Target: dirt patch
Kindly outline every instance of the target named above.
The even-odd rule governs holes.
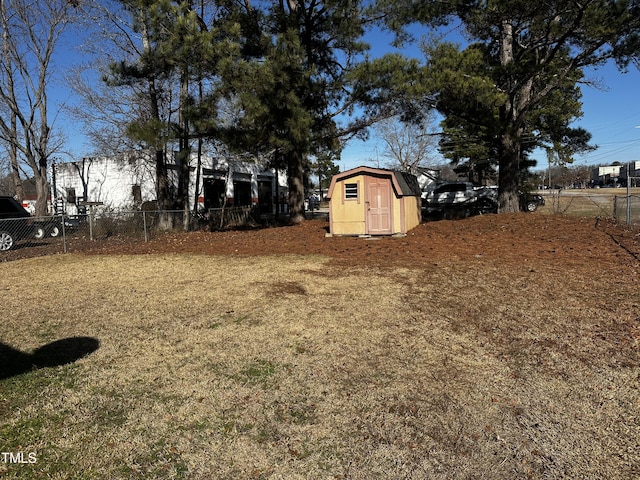
[[[270,293],[277,294],[307,295],[307,291],[304,286],[297,282],[281,281],[283,282],[276,282],[272,287]]]
[[[325,255],[342,264],[419,268],[436,263],[443,258],[473,261],[498,259],[502,262],[515,262],[550,263],[559,268],[564,264],[593,264],[637,266],[640,255],[640,233],[606,220],[574,218],[556,215],[522,214],[509,215],[485,215],[462,220],[447,220],[423,223],[401,238],[383,237],[376,241],[355,237],[326,237],[329,222],[320,219],[308,221],[296,226],[284,226],[241,231],[173,233],[164,234],[148,242],[120,240],[116,238],[97,243],[73,244],[74,250],[81,250],[89,254],[143,254],[192,253],[206,255]]]
[[[252,256],[275,255],[318,255],[331,258],[334,264],[418,268],[435,266],[441,259],[469,261],[494,261],[513,263],[550,264],[560,269],[563,265],[622,266],[636,268],[640,259],[640,229],[627,227],[605,219],[522,213],[521,214],[487,215],[460,220],[447,220],[426,222],[413,229],[404,237],[381,237],[373,239],[353,237],[326,237],[330,225],[325,219],[309,220],[300,225],[271,227],[219,232],[173,232],[158,234],[149,241],[115,236],[99,241],[70,237],[67,248],[70,253],[103,254],[148,254],[191,253],[205,255],[229,255]],[[62,253],[62,248],[58,242],[2,253],[0,261]]]

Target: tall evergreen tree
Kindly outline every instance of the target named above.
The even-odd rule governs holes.
[[[581,80],[583,67],[598,66],[613,58],[623,68],[638,58],[640,50],[640,6],[636,0],[588,0],[584,2],[568,2],[564,0],[550,0],[542,2],[530,2],[519,0],[453,0],[445,3],[435,0],[398,2],[389,0],[380,0],[379,5],[386,10],[387,24],[398,31],[415,22],[436,26],[456,21],[461,22],[474,42],[468,49],[478,49],[478,44],[482,46],[480,60],[485,69],[479,77],[488,82],[482,89],[481,101],[493,96],[489,103],[498,109],[491,114],[495,121],[490,124],[496,139],[492,144],[498,159],[499,171],[499,208],[501,212],[519,211],[519,182],[521,166],[533,134],[538,134],[554,142],[566,155],[574,148],[584,148],[588,135],[583,131],[571,131],[569,125],[578,112],[573,108],[569,119],[553,106],[555,101],[563,101],[561,92],[567,92]],[[474,125],[469,131],[469,138],[486,136],[486,132]],[[471,94],[478,85],[473,84],[466,92]],[[455,122],[458,127],[466,129],[464,122]],[[489,113],[487,109],[481,109],[480,116]],[[457,79],[456,84],[461,85],[465,82]],[[463,70],[459,74],[469,74]]]
[[[427,68],[432,86],[438,93],[436,106],[445,117],[442,123],[443,135],[441,143],[441,151],[456,167],[456,171],[466,173],[470,180],[482,183],[483,179],[494,175],[501,149],[501,127],[503,123],[500,117],[501,108],[507,95],[495,87],[493,76],[495,68],[484,44],[473,44],[461,52],[456,45],[445,43],[427,49]],[[588,149],[589,134],[582,129],[569,127],[570,122],[581,115],[580,90],[576,85],[576,79],[581,76],[579,70],[571,78],[567,79],[536,105],[532,106],[522,127],[520,164],[520,179],[526,174],[526,169],[535,163],[529,159],[529,155],[536,147],[553,148],[563,152],[567,162],[574,153]]]
[[[341,147],[340,138],[346,131],[342,131],[336,116],[345,112],[354,101],[349,75],[367,47],[360,39],[364,32],[364,19],[359,3],[351,0],[282,0],[272,3],[259,3],[255,9],[245,4],[241,17],[245,19],[242,25],[246,43],[252,47],[251,59],[231,65],[225,76],[227,86],[237,101],[242,114],[228,138],[238,145],[249,145],[272,155],[274,168],[286,168],[289,188],[289,209],[292,221],[296,224],[304,219],[304,178],[309,156],[323,158],[337,156]]]
[[[146,95],[140,101],[146,106],[140,109],[141,115],[128,126],[128,134],[152,147],[156,153],[156,168],[158,203],[160,209],[177,208],[184,210],[185,228],[188,218],[192,142],[205,137],[202,128],[212,114],[201,104],[205,95],[212,96],[217,87],[219,63],[234,57],[238,49],[234,33],[225,29],[228,10],[212,2],[186,0],[178,2],[167,0],[121,0],[123,4],[132,14],[143,44],[139,57],[113,64],[110,81],[115,84],[145,83],[147,87]],[[177,149],[178,181],[175,199],[170,197],[167,158],[171,156],[167,150],[168,145]],[[160,102],[164,100],[166,105],[162,111]]]
[[[121,0],[120,2],[124,8],[132,16],[132,28],[139,36],[142,45],[134,47],[133,51],[120,61],[112,63],[109,75],[104,78],[109,85],[123,87],[135,86],[139,105],[131,108],[137,112],[136,118],[127,125],[127,135],[145,145],[154,154],[155,168],[157,209],[164,211],[175,207],[167,163],[169,138],[167,123],[171,109],[168,100],[171,96],[171,83],[166,74],[166,69],[162,67],[163,58],[158,55],[157,36],[154,31],[161,8],[152,1],[142,0]],[[132,42],[135,37],[129,36]]]

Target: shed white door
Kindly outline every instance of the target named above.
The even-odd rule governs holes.
[[[367,178],[367,196],[366,201],[368,234],[392,234],[392,211],[391,186],[389,180],[380,178]]]

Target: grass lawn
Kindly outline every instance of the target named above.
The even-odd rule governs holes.
[[[4,321],[0,325],[0,355],[38,364],[34,351],[53,342],[85,337],[97,342],[94,351],[79,351],[74,362],[6,373],[0,380],[0,451],[24,454],[24,464],[0,460],[0,477],[4,479],[212,479],[263,479],[586,478],[627,479],[640,477],[640,406],[638,356],[638,292],[625,273],[604,265],[577,265],[561,270],[551,263],[506,265],[497,260],[462,261],[446,258],[420,269],[334,266],[321,256],[230,257],[193,255],[88,256],[69,254],[0,263],[0,290]]]

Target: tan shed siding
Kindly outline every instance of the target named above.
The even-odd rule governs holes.
[[[334,221],[332,224],[332,234],[337,235],[366,235],[365,222],[360,222]]]
[[[420,224],[421,218],[421,212],[419,207],[420,199],[413,196],[403,196],[405,197],[395,198],[394,203],[394,233],[405,233]]]
[[[370,168],[362,166],[334,176],[329,189],[330,205],[330,233],[337,235],[384,235],[390,233],[406,233],[421,222],[420,200],[419,189],[414,176],[410,178],[403,174],[387,170]],[[392,194],[390,209],[390,231],[386,228],[382,229],[379,224],[380,215],[384,215],[384,208],[380,209],[378,196],[375,204],[375,212],[368,212],[369,205],[365,202],[370,194],[379,195],[379,190],[373,187],[374,193],[368,192],[367,187],[378,183],[382,178],[386,178],[391,182]],[[346,184],[358,184],[358,197],[351,199],[346,198]],[[374,226],[368,225],[369,220],[377,224]],[[376,178],[375,182],[371,183],[372,176]]]
[[[403,219],[401,205],[402,201],[402,197],[398,198],[398,197],[394,195],[393,198],[393,233],[398,233],[402,232],[402,221]]]
[[[336,186],[334,193],[334,198],[331,199],[330,207],[331,227],[331,233],[336,235],[349,234],[366,234],[366,226],[365,209],[363,208],[364,188],[364,176],[357,176],[340,181]],[[348,183],[357,183],[358,187],[358,199],[345,199],[345,185]],[[338,194],[340,198],[335,198]]]
[[[420,224],[421,220],[420,197],[404,197],[405,202],[404,206],[405,220],[405,233]]]

